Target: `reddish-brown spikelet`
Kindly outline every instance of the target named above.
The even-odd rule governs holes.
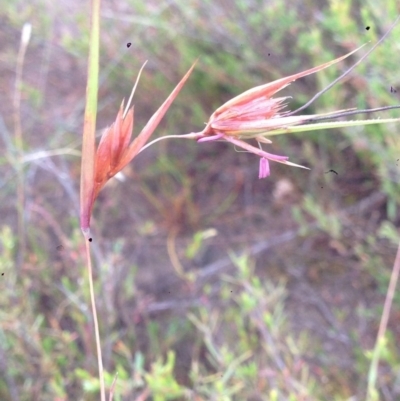
[[[119,166],[121,160],[127,150],[132,134],[134,119],[133,107],[130,109],[125,118],[123,116],[124,103],[122,103],[115,121],[111,126],[107,128],[103,134],[97,149],[95,160],[94,194],[94,200],[100,191],[106,183],[106,182],[120,171]]]
[[[133,106],[125,115],[123,114],[124,104],[122,103],[116,119],[112,125],[104,131],[95,155],[95,163],[93,180],[89,185],[87,192],[92,196],[86,196],[83,202],[81,212],[81,227],[87,234],[89,231],[91,215],[94,203],[100,191],[104,186],[106,182],[124,168],[141,150],[152,134],[189,77],[195,65],[195,62],[164,102],[150,119],[137,137],[130,143],[132,135],[134,119]]]
[[[314,115],[292,115],[305,108],[317,98],[318,94],[306,104],[294,111],[281,111],[285,106],[284,102],[288,97],[272,98],[275,94],[297,79],[320,71],[346,58],[361,48],[361,47],[345,55],[323,64],[299,73],[291,75],[257,87],[250,89],[230,100],[218,108],[211,116],[205,128],[201,132],[193,133],[186,136],[194,138],[201,142],[211,141],[215,140],[228,142],[260,157],[259,178],[264,178],[270,175],[269,160],[292,166],[308,169],[308,168],[288,161],[288,157],[272,154],[264,151],[259,143],[271,143],[266,137],[283,133],[312,131],[318,129],[326,129],[373,124],[391,123],[400,121],[400,118],[394,119],[386,119],[364,120],[329,122],[313,124],[309,122],[320,120],[336,118],[347,115],[377,111],[400,107],[392,106],[366,110],[349,109]],[[400,15],[390,29],[379,42],[356,63],[343,74],[329,85],[322,93],[328,89],[350,72],[357,65],[384,39],[400,18]],[[258,142],[260,147],[255,147],[244,141],[253,138]]]
[[[284,126],[289,126],[298,124],[315,116],[312,115],[292,116],[286,117],[284,112],[281,116],[279,113],[285,106],[283,103],[288,97],[272,98],[273,95],[287,86],[299,78],[312,74],[328,67],[344,59],[360,49],[358,48],[350,53],[318,66],[296,74],[276,80],[272,82],[250,89],[230,100],[221,106],[212,114],[206,127],[201,133],[206,136],[211,135],[221,134],[232,136],[239,136],[243,137],[250,136],[255,137],[255,134],[275,129]]]

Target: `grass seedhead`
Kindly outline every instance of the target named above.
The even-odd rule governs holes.
[[[90,196],[86,196],[84,200],[83,211],[81,225],[84,230],[88,230],[90,225],[90,218],[94,203],[100,191],[109,179],[113,177],[132,161],[135,156],[140,152],[152,134],[189,77],[195,65],[195,62],[157,111],[153,115],[137,137],[131,142],[132,133],[134,121],[134,112],[133,107],[129,109],[129,103],[124,113],[124,102],[122,102],[120,109],[113,124],[105,130],[102,136],[95,155],[95,161],[94,174],[91,184]],[[133,93],[137,85],[137,81],[132,92]]]
[[[125,119],[123,116],[124,102],[122,102],[119,112],[114,123],[104,131],[97,149],[95,157],[94,197],[95,200],[100,191],[106,183],[106,182],[120,171],[119,164],[128,147],[131,140],[132,132],[134,121],[134,113],[133,106],[127,113]]]
[[[211,116],[203,131],[196,133],[188,134],[187,137],[194,137],[200,142],[216,140],[224,140],[244,149],[261,157],[259,169],[259,178],[267,178],[270,174],[269,160],[296,167],[307,169],[307,167],[289,162],[287,157],[268,153],[261,149],[261,143],[272,143],[267,137],[274,135],[315,130],[367,125],[372,124],[383,124],[393,122],[399,122],[400,118],[326,122],[314,124],[306,124],[315,121],[337,118],[355,114],[368,113],[396,108],[400,108],[398,105],[365,110],[347,109],[326,113],[310,115],[292,115],[304,109],[341,79],[348,74],[381,43],[399,21],[399,16],[390,29],[365,55],[326,88],[317,94],[307,103],[295,111],[282,111],[286,106],[285,102],[289,97],[272,98],[272,96],[299,78],[315,73],[343,60],[359,50],[362,46],[345,55],[323,64],[293,75],[250,89],[230,100],[218,108]],[[259,147],[254,147],[243,140],[254,139],[258,142]]]

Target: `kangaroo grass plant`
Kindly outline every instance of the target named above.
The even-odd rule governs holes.
[[[125,109],[123,101],[113,124],[104,131],[97,149],[95,147],[95,134],[99,64],[99,45],[100,23],[99,18],[100,0],[92,0],[91,32],[86,102],[83,139],[81,181],[81,203],[80,222],[82,231],[86,240],[86,255],[98,360],[101,401],[106,399],[100,340],[93,285],[91,258],[89,244],[92,240],[90,230],[90,221],[94,203],[100,191],[108,180],[124,168],[138,154],[152,144],[162,139],[173,138],[195,139],[199,142],[214,141],[226,141],[260,157],[259,179],[270,176],[269,160],[301,168],[309,168],[288,161],[288,157],[271,154],[262,149],[261,144],[271,143],[267,136],[313,130],[398,122],[400,118],[394,118],[314,123],[313,122],[338,118],[355,114],[364,114],[396,108],[400,106],[390,106],[366,110],[346,109],[323,114],[305,115],[294,115],[308,106],[350,72],[359,64],[387,37],[399,20],[400,15],[383,37],[356,63],[321,92],[317,93],[308,103],[293,112],[284,111],[288,97],[272,98],[276,93],[297,79],[317,72],[343,60],[359,50],[360,48],[336,59],[305,71],[250,89],[225,103],[214,112],[203,130],[183,135],[170,135],[159,138],[147,144],[150,137],[191,74],[194,63],[164,102],[154,114],[136,138],[131,142],[134,119],[134,110],[130,105],[142,68]],[[386,328],[387,318],[391,303],[386,301],[384,315],[386,320],[381,324],[376,347],[378,351]],[[391,283],[391,297],[397,280],[396,274]],[[247,139],[255,139],[259,147],[246,143]],[[370,394],[376,383],[371,378],[369,392]],[[375,354],[374,372],[379,359]],[[109,397],[112,399],[114,382]]]

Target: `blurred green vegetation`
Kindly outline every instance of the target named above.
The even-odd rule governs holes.
[[[96,286],[108,389],[118,371],[113,400],[122,400],[361,400],[365,395],[369,362],[399,236],[399,165],[400,143],[396,125],[385,125],[275,137],[272,149],[312,168],[311,172],[274,164],[269,182],[257,183],[257,159],[217,143],[199,144],[182,141],[161,142],[142,155],[125,172],[124,192],[115,182],[103,191],[95,210],[96,233],[93,248],[97,270]],[[71,148],[79,150],[88,45],[88,3],[31,1],[6,1],[0,12],[0,66],[2,74],[1,136],[5,151],[0,157],[1,212],[0,243],[1,288],[0,303],[0,400],[97,400],[99,387],[86,278],[77,216],[79,158],[68,154],[39,158],[38,151]],[[150,60],[135,95],[135,135],[197,57],[201,58],[192,76],[155,135],[182,134],[201,129],[215,108],[248,88],[321,64],[382,36],[400,11],[397,1],[284,0],[151,2],[103,2],[99,129],[113,121],[122,98],[127,97],[142,62]],[[363,64],[306,110],[309,114],[354,107],[362,109],[397,104],[400,96],[400,26]],[[28,248],[19,267],[15,201],[13,124],[10,100],[21,26],[27,21],[33,22],[33,34],[24,67],[23,106],[21,110],[25,153],[38,158],[24,165]],[[397,293],[379,375],[379,398],[392,401],[400,397],[398,379],[400,371],[399,328],[400,298]],[[292,85],[281,93],[293,97],[289,108],[295,109],[328,84],[361,55],[362,51],[351,58]],[[252,243],[273,238],[297,228],[295,245],[288,249],[282,244],[262,255],[252,251]],[[276,190],[283,179],[291,182],[293,201],[280,200]],[[228,263],[214,275],[204,267],[231,251]],[[313,297],[312,305],[325,312],[321,320],[307,301]],[[400,115],[398,110],[384,112],[386,117]],[[340,175],[323,174],[333,167]],[[174,250],[183,268],[174,261]],[[248,257],[238,256],[246,248]]]

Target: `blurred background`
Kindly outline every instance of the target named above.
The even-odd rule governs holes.
[[[308,166],[310,172],[271,162],[271,177],[258,181],[258,158],[223,143],[201,143],[173,139],[160,142],[136,157],[119,179],[114,179],[100,192],[92,219],[97,301],[108,388],[118,372],[113,400],[250,400],[364,400],[371,356],[399,237],[399,124],[388,124],[273,137],[266,151],[289,156],[292,162]],[[0,400],[99,400],[97,364],[79,214],[80,155],[85,94],[90,10],[89,1],[2,0],[0,10],[0,241]],[[293,83],[278,95],[293,96],[288,108],[295,110],[336,78],[385,33],[400,12],[397,1],[306,0],[154,1],[107,0],[102,2],[98,135],[113,122],[123,98],[127,99],[142,63],[148,61],[135,94],[135,136],[196,59],[200,58],[194,72],[152,137],[201,131],[212,112],[224,102],[250,88],[327,62],[369,42],[366,47],[337,65]],[[319,113],[354,107],[361,109],[400,104],[400,26],[396,27],[386,41],[349,75],[302,113]],[[400,400],[400,296],[396,293],[378,378],[380,400]],[[27,22],[32,23],[32,34],[23,63],[19,57],[22,26]],[[400,110],[381,112],[380,117],[399,117]],[[22,69],[20,85],[15,86],[17,69]]]

